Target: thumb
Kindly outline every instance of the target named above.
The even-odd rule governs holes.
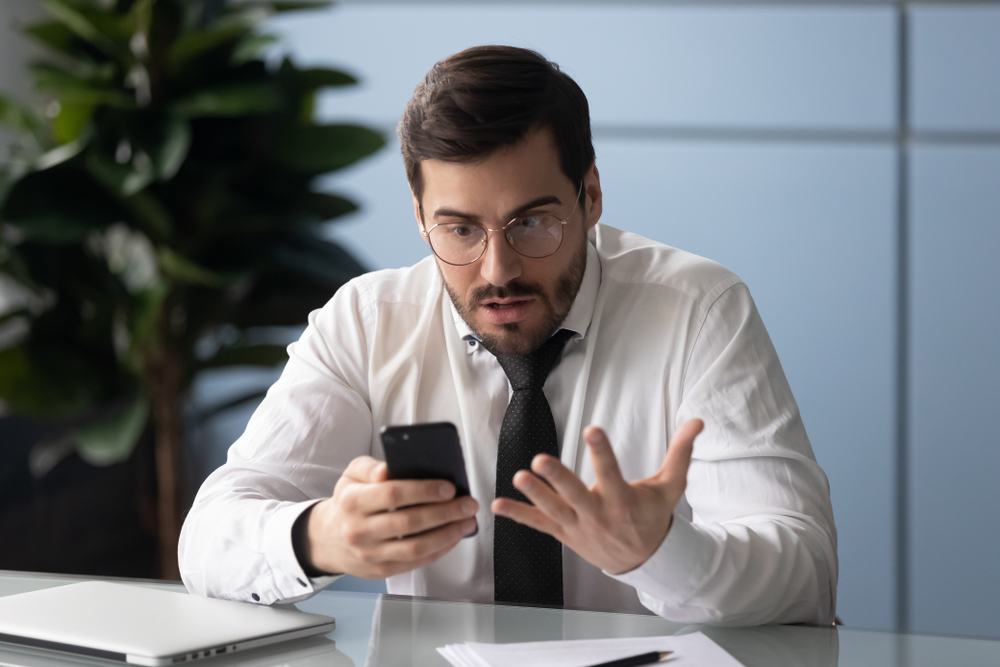
[[[674,432],[669,444],[663,465],[656,475],[659,482],[670,486],[678,486],[681,490],[686,487],[687,474],[692,456],[694,440],[702,431],[705,423],[700,419],[690,419]]]

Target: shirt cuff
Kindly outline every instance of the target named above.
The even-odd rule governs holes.
[[[262,604],[285,603],[292,603],[308,598],[343,575],[335,575],[311,578],[306,575],[295,554],[292,538],[292,529],[297,518],[307,509],[323,499],[314,500],[289,504],[276,511],[267,522],[264,533],[264,555],[274,580],[273,599],[262,598],[258,602]]]
[[[698,530],[689,520],[675,513],[669,532],[657,550],[641,566],[617,576],[604,571],[609,577],[633,587],[638,591],[672,604],[681,604],[699,590],[708,574],[714,559],[715,543],[710,535]]]

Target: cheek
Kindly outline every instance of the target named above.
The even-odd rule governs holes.
[[[543,282],[550,286],[556,285],[560,279],[570,267],[573,262],[577,251],[578,239],[574,238],[565,238],[563,244],[555,255],[544,259],[549,260],[544,266],[544,275],[537,273],[535,279],[536,281]]]
[[[478,271],[475,270],[475,264],[468,267],[455,267],[439,263],[443,278],[450,287],[452,292],[465,299],[471,289],[475,286],[478,279]]]

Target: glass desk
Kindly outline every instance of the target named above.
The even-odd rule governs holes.
[[[964,667],[1000,667],[1000,641],[869,631],[856,629],[777,626],[750,628],[717,628],[676,624],[653,616],[456,602],[364,593],[327,591],[297,605],[302,610],[334,616],[338,627],[325,637],[299,640],[234,656],[223,656],[198,662],[206,667],[236,665],[252,667],[448,666],[436,650],[437,646],[468,641],[499,642],[665,635],[701,630],[748,667],[927,667],[941,665],[960,665]],[[109,662],[25,649],[0,643],[0,667],[109,666]],[[84,581],[89,578],[0,571],[0,596]],[[145,581],[129,582],[174,591],[185,591],[180,584]]]

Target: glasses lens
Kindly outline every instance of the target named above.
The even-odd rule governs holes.
[[[529,257],[543,257],[553,254],[560,246],[563,233],[563,223],[553,215],[539,215],[519,218],[514,219],[506,228],[507,238],[513,248],[522,254]]]
[[[483,228],[476,225],[461,223],[446,223],[434,226],[428,235],[431,246],[436,255],[448,263],[458,265],[468,264],[476,260],[482,255],[487,232]]]

